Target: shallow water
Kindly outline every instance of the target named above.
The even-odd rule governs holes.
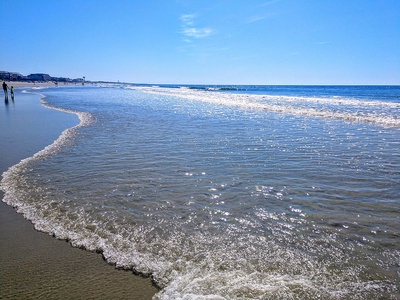
[[[138,276],[132,276],[132,272],[117,270],[103,261],[101,255],[72,247],[64,241],[57,240],[47,234],[35,231],[31,223],[27,221],[12,208],[1,201],[0,209],[0,299],[134,299],[150,299],[159,290],[154,287],[149,279]],[[0,171],[4,172],[9,167],[30,156],[55,140],[63,130],[79,123],[79,119],[74,115],[47,109],[40,105],[38,94],[20,93],[19,89],[15,89],[15,102],[9,101],[8,107],[1,103],[0,108]],[[0,200],[4,193],[0,190]]]
[[[24,161],[4,174],[2,186],[6,193],[5,201],[14,205],[41,230],[69,240],[74,245],[101,251],[109,262],[153,276],[155,282],[164,289],[155,297],[161,299],[252,299],[400,299],[399,283],[400,249],[400,151],[399,87],[375,89],[358,87],[326,88],[288,87],[280,90],[257,87],[237,91],[218,88],[182,88],[138,86],[125,88],[64,88],[43,90],[48,105],[79,113],[83,124],[66,132],[57,142],[32,158]]]

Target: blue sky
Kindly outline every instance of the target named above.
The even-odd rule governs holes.
[[[89,80],[122,81],[136,83],[245,84],[400,84],[400,0],[394,0],[169,0],[0,0],[1,50],[0,70],[15,71],[25,75],[41,72],[56,76],[64,76],[74,78],[85,76]]]

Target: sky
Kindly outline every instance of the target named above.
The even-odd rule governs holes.
[[[80,78],[85,76],[87,80],[117,81],[135,83],[166,84],[239,84],[292,85],[400,84],[400,0],[156,0],[0,0],[0,70],[18,72],[24,75],[35,73],[45,73],[59,77]]]

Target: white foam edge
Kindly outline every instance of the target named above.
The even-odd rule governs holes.
[[[203,90],[195,90],[187,88],[185,89],[167,88],[155,86],[150,87],[130,86],[125,89],[132,89],[150,93],[165,94],[176,96],[201,94],[213,96],[218,95],[226,97],[234,95],[240,98],[246,98],[250,97],[258,100],[262,99],[273,100],[283,100],[286,102],[307,102],[324,103],[334,105],[344,105],[342,104],[357,106],[375,106],[395,108],[400,108],[400,103],[386,102],[382,101],[364,100],[339,96],[324,97],[304,96],[289,96],[279,95],[257,94],[241,93],[239,94],[234,92],[228,93],[224,93],[216,92],[215,89]]]
[[[355,114],[343,112],[291,106],[272,103],[258,102],[261,101],[283,101],[286,103],[295,103],[306,102],[321,103],[333,105],[372,106],[400,109],[400,103],[372,101],[363,101],[355,99],[339,98],[306,97],[286,96],[260,95],[247,94],[223,93],[209,91],[202,91],[186,89],[160,88],[158,87],[130,87],[130,89],[141,91],[146,93],[183,98],[194,101],[198,101],[247,109],[265,110],[278,113],[310,117],[319,117],[342,120],[346,122],[350,122],[371,123],[383,126],[400,127],[400,119],[395,116],[380,116],[373,114]]]
[[[77,115],[79,119],[79,124],[69,128],[65,129],[55,141],[30,157],[23,159],[18,163],[12,166],[2,174],[2,179],[0,182],[0,189],[4,191],[4,196],[2,201],[16,208],[18,212],[23,214],[28,219],[26,215],[23,211],[19,211],[18,208],[21,204],[14,196],[15,194],[11,182],[14,174],[15,174],[29,163],[33,161],[41,160],[52,154],[54,154],[64,145],[66,145],[70,138],[78,128],[88,126],[94,122],[93,116],[89,113],[76,111],[55,107],[46,102],[44,94],[39,94],[41,105],[47,108],[63,112]]]

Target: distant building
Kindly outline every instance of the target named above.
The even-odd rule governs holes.
[[[50,75],[41,73],[37,73],[35,74],[31,74],[27,76],[28,81],[29,80],[36,81],[51,81],[51,79],[52,79]]]

